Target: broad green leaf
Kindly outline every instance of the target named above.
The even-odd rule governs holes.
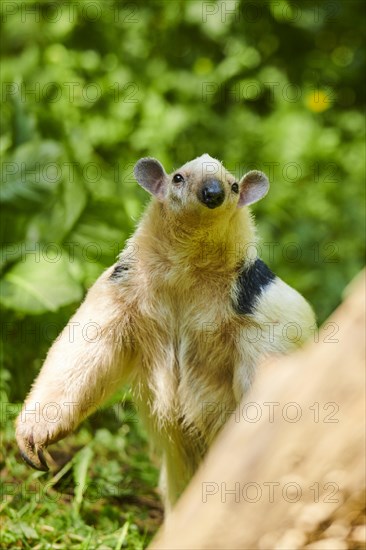
[[[71,303],[79,301],[82,297],[82,287],[70,275],[65,251],[63,249],[62,254],[58,261],[52,262],[47,261],[40,255],[27,255],[23,261],[17,263],[6,273],[1,282],[0,300],[3,306],[23,313],[38,314],[50,311],[56,311],[61,307]]]
[[[87,194],[82,182],[78,180],[71,182],[65,178],[60,184],[54,197],[53,204],[39,212],[30,222],[28,228],[28,236],[40,240],[46,235],[48,241],[52,241],[60,243],[69,232],[84,210],[87,200]]]
[[[37,141],[24,143],[18,147],[13,155],[3,160],[2,169],[2,177],[0,191],[0,202],[20,210],[34,210],[34,208],[44,208],[48,199],[52,196],[58,184],[58,180],[54,176],[55,172],[59,170],[62,145],[51,140]]]

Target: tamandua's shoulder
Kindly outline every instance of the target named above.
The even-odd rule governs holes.
[[[250,263],[244,263],[243,265],[239,265],[238,272],[234,287],[234,308],[237,313],[246,315],[254,313],[256,307],[262,295],[268,291],[268,287],[275,281],[277,277],[263,261],[259,258]]]
[[[233,300],[234,310],[240,315],[250,316],[260,323],[270,323],[283,325],[293,323],[297,323],[304,331],[304,336],[310,334],[316,322],[315,315],[310,305],[300,293],[286,283],[271,270],[261,259],[257,259],[248,265],[244,265],[239,271],[234,287]]]

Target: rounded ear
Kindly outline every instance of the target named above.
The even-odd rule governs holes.
[[[269,187],[269,181],[266,175],[262,171],[253,170],[244,175],[240,181],[239,185],[240,191],[238,206],[240,207],[252,204],[256,202],[262,198],[267,194]]]
[[[134,167],[134,175],[139,184],[154,196],[161,200],[165,197],[168,178],[163,166],[159,161],[153,158],[147,157],[139,160]]]

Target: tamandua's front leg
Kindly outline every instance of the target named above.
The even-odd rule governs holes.
[[[110,278],[113,269],[113,265],[97,281],[89,291],[85,300],[51,347],[40,373],[33,385],[16,422],[16,437],[22,455],[26,462],[36,469],[47,470],[48,465],[43,451],[48,445],[61,439],[76,428],[79,423],[119,387],[127,381],[133,369],[136,353],[133,335],[133,304],[129,304],[118,288]]]

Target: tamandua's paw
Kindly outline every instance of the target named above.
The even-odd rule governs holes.
[[[16,422],[16,438],[21,455],[25,462],[32,467],[38,470],[47,471],[55,466],[54,461],[46,449],[48,445],[56,441],[62,437],[60,433],[55,433],[54,426],[46,422],[38,422],[23,418],[21,413]]]

